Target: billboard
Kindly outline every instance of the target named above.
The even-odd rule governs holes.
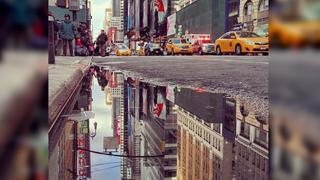
[[[175,13],[171,15],[167,18],[167,36],[174,35],[176,34],[176,13]]]

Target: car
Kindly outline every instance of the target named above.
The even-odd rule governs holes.
[[[116,55],[119,56],[131,56],[132,53],[130,49],[124,44],[116,44]]]
[[[151,42],[149,43],[147,43],[144,49],[144,53],[145,52],[144,54],[147,56],[154,55],[163,55],[163,49],[161,48],[159,43],[155,43]]]
[[[231,31],[224,34],[219,38],[215,41],[215,50],[217,55],[220,55],[226,53],[234,53],[237,55],[241,55],[245,53],[261,53],[265,55],[269,54],[268,53],[269,47],[268,37],[262,37],[255,33],[250,31]]]
[[[136,43],[136,47],[137,55],[140,56],[144,56],[145,55],[144,50],[146,44],[142,42],[138,43]]]
[[[193,49],[191,44],[186,41],[186,39],[178,38],[172,38],[170,39],[169,39],[166,45],[166,51],[167,53],[172,55],[181,54],[187,54],[192,55],[193,53]]]
[[[204,43],[200,41],[196,41],[193,45],[192,43],[193,51],[193,52],[199,54],[199,55],[210,54],[214,54],[215,50],[214,44],[212,43]]]

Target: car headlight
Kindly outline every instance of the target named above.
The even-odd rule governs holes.
[[[153,48],[150,48],[150,51],[153,51]]]
[[[252,41],[246,40],[245,43],[249,45],[253,45],[256,44]]]

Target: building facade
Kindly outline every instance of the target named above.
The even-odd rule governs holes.
[[[112,3],[112,16],[111,20],[110,27],[116,27],[117,29],[117,37],[115,38],[116,42],[123,42],[124,38],[124,31],[126,27],[125,17],[127,10],[126,11],[127,6],[126,2],[128,1],[126,0],[113,0]]]
[[[268,34],[269,20],[269,1],[267,0],[240,0],[239,12],[239,16],[238,21],[243,24],[244,29],[257,32],[258,34],[262,34],[263,35]]]
[[[111,24],[112,13],[112,9],[110,8],[106,8],[105,13],[104,24],[104,28],[105,32],[108,32],[109,27],[111,27],[111,26],[110,22]]]
[[[121,0],[112,0],[112,15],[115,17],[119,17],[120,15],[120,6]]]
[[[213,41],[219,37],[227,31],[227,13],[226,9],[227,1],[223,0],[198,0],[187,6],[177,12],[177,26],[182,26],[182,34],[185,34],[187,32],[190,34],[210,34]]]
[[[111,19],[110,26],[114,30],[116,30],[116,33],[113,33],[114,37],[114,42],[119,42],[123,41],[124,34],[123,33],[123,19],[120,17],[114,17],[114,15]]]

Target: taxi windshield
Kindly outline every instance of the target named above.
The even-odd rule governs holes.
[[[254,38],[261,37],[259,35],[253,32],[237,32],[237,35],[241,38]]]
[[[184,39],[177,39],[173,40],[174,45],[175,44],[179,44],[186,43],[188,42]]]
[[[124,49],[122,50],[127,49],[127,46],[123,45],[122,45],[118,45],[119,50],[120,49]]]

